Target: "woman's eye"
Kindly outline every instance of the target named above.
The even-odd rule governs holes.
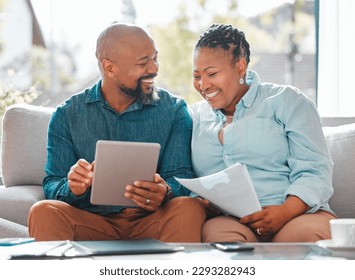
[[[218,73],[213,72],[215,73],[212,73],[206,74],[211,77],[212,76],[216,75]]]

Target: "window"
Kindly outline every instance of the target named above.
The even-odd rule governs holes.
[[[355,116],[355,92],[353,88],[353,67],[355,60],[355,43],[352,37],[354,23],[355,6],[355,2],[348,0],[317,0],[316,5],[319,11],[319,46],[318,51],[319,55],[318,64],[318,109],[321,115],[330,116],[338,115],[345,116]]]
[[[99,77],[96,61],[94,54],[97,36],[104,27],[115,21],[134,22],[147,28],[153,36],[159,50],[159,85],[185,98],[189,104],[201,99],[192,86],[192,49],[201,31],[213,22],[230,23],[244,31],[251,46],[251,59],[250,68],[258,72],[261,80],[283,84],[291,84],[299,88],[315,102],[316,98],[316,69],[315,65],[316,51],[314,9],[314,1],[295,1],[275,0],[271,1],[223,0],[218,2],[210,0],[148,1],[143,0],[107,1],[91,0],[89,8],[86,1],[55,0],[43,1],[8,0],[2,10],[6,15],[3,19],[2,39],[3,45],[0,76],[2,84],[6,84],[29,94],[18,101],[26,101],[38,105],[55,106],[73,94],[93,84]]]
[[[153,1],[139,0],[91,0],[89,6],[86,0],[30,0],[9,0],[0,2],[0,83],[1,97],[0,116],[7,106],[14,103],[23,102],[46,106],[56,106],[65,99],[91,85],[100,77],[94,54],[97,36],[104,27],[116,21],[133,22],[147,28],[153,36],[159,51],[160,70],[158,84],[162,87],[185,98],[190,105],[200,99],[192,86],[192,49],[199,33],[213,22],[230,23],[244,31],[251,46],[251,58],[250,69],[257,71],[262,81],[293,85],[299,88],[316,103],[317,74],[316,69],[316,30],[314,8],[320,2],[296,0],[292,1],[282,0],[261,1],[257,0],[222,0],[217,2],[213,0],[157,0]],[[322,43],[322,36],[318,42]],[[323,57],[321,53],[319,60]]]

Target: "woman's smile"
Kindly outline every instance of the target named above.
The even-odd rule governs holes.
[[[220,93],[220,90],[216,90],[216,91],[208,93],[203,92],[203,93],[207,100],[209,100],[213,98]]]

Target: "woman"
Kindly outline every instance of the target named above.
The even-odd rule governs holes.
[[[313,103],[296,88],[268,83],[261,83],[256,72],[246,70],[250,59],[250,48],[243,32],[229,25],[214,24],[202,33],[194,49],[193,83],[195,88],[205,100],[191,106],[194,123],[192,145],[192,155],[193,165],[197,176],[205,176],[219,171],[239,161],[247,166],[259,200],[262,207],[261,211],[241,218],[225,215],[215,215],[207,221],[203,228],[203,242],[224,241],[235,241],[250,242],[261,241],[284,242],[311,242],[330,238],[329,220],[334,219],[335,215],[327,203],[333,193],[332,180],[332,163],[322,131],[319,114]],[[217,211],[207,202],[203,202],[209,213]],[[236,203],[243,198],[237,196]]]

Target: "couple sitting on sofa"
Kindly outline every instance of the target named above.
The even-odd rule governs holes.
[[[98,37],[96,55],[102,79],[90,89],[73,96],[57,108],[51,119],[48,132],[46,175],[43,184],[46,200],[39,201],[31,208],[29,216],[29,233],[38,240],[95,240],[153,238],[168,242],[257,241],[284,242],[313,242],[317,240],[330,238],[329,221],[336,217],[327,203],[333,192],[332,181],[332,163],[323,134],[319,116],[315,107],[303,94],[293,87],[260,83],[257,73],[246,70],[251,56],[249,46],[243,32],[229,25],[212,25],[202,33],[194,49],[193,84],[205,100],[191,106],[190,112],[183,100],[155,87],[154,79],[158,71],[157,51],[152,38],[142,29],[134,25],[115,24],[105,29]],[[90,188],[93,178],[95,145],[98,139],[144,142],[158,142],[161,146],[157,173],[153,182],[137,181],[127,186],[125,196],[136,202],[137,208],[91,205],[90,200]],[[189,197],[190,192],[175,181],[173,177],[188,178],[213,174],[239,161],[247,165],[260,202],[263,207],[261,211],[239,219],[219,213],[207,200],[199,197]]]

